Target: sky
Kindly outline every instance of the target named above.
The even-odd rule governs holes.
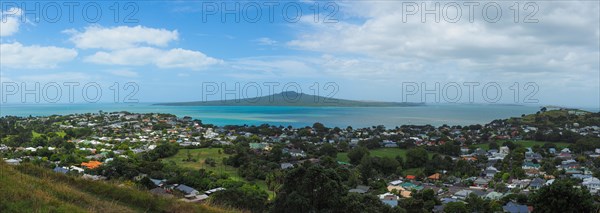
[[[0,76],[3,103],[21,102],[35,103],[37,97],[42,102],[161,102],[211,100],[251,97],[291,90],[304,93],[344,99],[409,102],[532,104],[600,108],[600,9],[598,1],[484,1],[480,2],[448,1],[303,1],[96,1],[74,2],[50,1],[0,1],[2,19],[0,23]]]

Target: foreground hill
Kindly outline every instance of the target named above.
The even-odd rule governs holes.
[[[128,187],[123,187],[100,181],[92,181],[70,176],[55,173],[50,170],[31,165],[9,166],[0,161],[0,212],[117,212],[121,213],[128,212],[226,212],[226,210],[199,204],[184,203],[173,199],[159,198],[147,192]]]
[[[154,105],[177,106],[313,106],[318,107],[322,106],[353,107],[397,107],[420,106],[424,105],[424,103],[396,102],[385,102],[363,101],[347,100],[343,99],[329,98],[301,93],[292,92],[284,92],[270,96],[265,96],[235,100],[231,100],[201,101],[168,103],[160,103]],[[234,97],[228,96],[231,99]]]

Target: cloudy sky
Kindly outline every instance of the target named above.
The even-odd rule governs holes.
[[[122,86],[131,81],[140,87],[135,97],[142,102],[187,101],[202,99],[203,82],[215,82],[232,90],[239,81],[242,95],[254,96],[257,90],[243,91],[244,86],[277,82],[276,92],[283,90],[284,85],[295,84],[305,93],[360,100],[435,102],[435,95],[423,95],[423,90],[435,90],[441,102],[469,102],[526,103],[598,108],[600,104],[600,10],[598,1],[508,2],[485,1],[471,4],[463,1],[417,2],[399,1],[267,1],[227,3],[206,1],[184,2],[156,1],[128,4],[124,2],[10,2],[2,1],[0,29],[0,59],[2,88],[4,93],[6,82],[24,83],[33,87],[36,81],[43,87],[50,82],[98,83],[103,91],[103,101],[113,101],[111,86],[119,82],[121,93],[129,93]],[[268,87],[262,87],[262,95],[268,94]]]

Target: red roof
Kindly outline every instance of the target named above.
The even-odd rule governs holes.
[[[406,178],[412,180],[414,180],[416,177],[413,175],[407,175]]]

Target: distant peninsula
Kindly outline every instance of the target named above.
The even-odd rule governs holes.
[[[172,106],[297,106],[320,107],[403,107],[424,106],[426,103],[400,102],[390,102],[368,101],[361,101],[341,99],[331,98],[289,91],[276,94],[251,98],[237,99],[239,100],[231,99],[224,100],[204,101],[183,102],[163,103],[158,103],[153,105]]]

